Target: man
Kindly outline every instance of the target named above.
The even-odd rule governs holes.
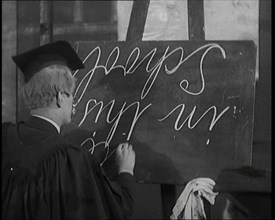
[[[13,57],[14,61],[24,74],[26,83],[23,88],[23,96],[26,104],[30,110],[31,116],[28,121],[16,124],[6,123],[2,124],[2,216],[4,220],[13,219],[67,219],[81,220],[88,219],[118,219],[130,217],[133,210],[133,202],[134,178],[133,173],[135,162],[135,154],[131,145],[127,143],[119,145],[116,152],[119,173],[116,186],[112,185],[96,161],[91,155],[59,134],[62,125],[70,123],[71,119],[73,96],[75,85],[75,79],[70,71],[85,67],[69,43],[64,41],[59,41],[45,45]]]

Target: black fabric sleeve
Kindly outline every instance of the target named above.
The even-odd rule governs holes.
[[[136,181],[134,176],[128,173],[124,172],[119,174],[117,179],[116,181],[120,188],[121,192],[121,197],[119,200],[120,206],[122,207],[123,213],[125,218],[129,218],[133,213],[135,202],[136,185]]]

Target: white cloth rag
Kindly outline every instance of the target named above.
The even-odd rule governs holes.
[[[175,205],[173,209],[173,213],[170,217],[170,219],[206,219],[202,197],[203,197],[209,201],[212,206],[215,202],[215,198],[218,193],[213,191],[215,184],[214,180],[213,180],[209,178],[196,178],[198,179],[191,180],[185,187],[183,191],[177,200]]]

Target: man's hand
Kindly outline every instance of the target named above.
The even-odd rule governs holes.
[[[116,151],[116,160],[118,167],[118,171],[119,173],[126,172],[131,174],[132,176],[135,164],[135,153],[131,144],[126,143],[122,143],[121,145],[120,143]]]

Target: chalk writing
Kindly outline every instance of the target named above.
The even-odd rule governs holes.
[[[208,52],[212,49],[217,48],[221,51],[224,59],[226,58],[225,52],[222,47],[215,43],[210,43],[199,48],[190,54],[183,60],[184,51],[182,47],[178,47],[168,54],[169,47],[168,45],[163,55],[155,65],[150,69],[150,65],[156,53],[157,49],[156,47],[148,53],[137,65],[136,63],[140,54],[140,49],[137,47],[131,52],[126,62],[125,66],[121,65],[115,65],[120,55],[120,51],[118,47],[115,47],[111,52],[106,61],[105,65],[100,65],[99,63],[101,56],[101,50],[99,46],[95,48],[87,55],[83,61],[84,65],[88,59],[97,52],[97,56],[93,67],[82,79],[76,89],[75,94],[76,95],[82,84],[87,77],[89,78],[81,94],[76,103],[76,105],[80,102],[94,74],[97,69],[103,69],[107,76],[113,69],[119,68],[124,71],[124,77],[127,74],[131,74],[150,56],[151,56],[147,64],[145,69],[147,73],[151,73],[146,82],[142,90],[141,99],[144,99],[152,87],[165,60],[170,56],[179,50],[181,51],[180,59],[178,63],[172,70],[168,70],[167,64],[165,67],[165,72],[168,74],[172,74],[176,72],[179,67],[191,57],[203,49],[207,48],[203,54],[200,61],[200,75],[202,83],[200,91],[196,92],[188,91],[189,82],[185,79],[181,81],[180,86],[186,93],[194,95],[198,95],[202,93],[205,87],[205,84],[203,70],[203,61]],[[132,64],[128,70],[127,66],[129,61],[134,54],[136,54],[135,60]],[[117,54],[115,58],[112,65],[108,68],[109,61],[113,54]],[[78,72],[78,69],[74,74],[75,77]],[[136,67],[133,69],[134,65]],[[184,86],[183,84],[187,84]]]
[[[183,127],[187,120],[188,122],[188,127],[189,129],[193,129],[206,114],[211,110],[213,110],[213,117],[209,127],[209,131],[211,131],[216,123],[220,118],[230,107],[231,106],[227,106],[216,118],[217,113],[217,109],[216,106],[212,106],[206,110],[202,116],[192,125],[192,119],[196,110],[197,106],[194,106],[193,110],[191,112],[186,118],[183,123],[182,122],[179,126],[179,122],[183,113],[185,108],[185,104],[181,104],[176,107],[166,116],[160,119],[157,120],[162,121],[163,121],[177,109],[181,107],[180,113],[179,114],[175,122],[174,127],[175,130],[179,130]]]
[[[83,60],[84,64],[88,62],[90,64],[86,74],[80,75],[80,71],[75,71],[74,76],[81,79],[75,90],[74,97],[75,102],[72,106],[75,110],[82,100],[97,71],[102,70],[107,77],[113,70],[118,69],[123,72],[124,77],[133,75],[140,66],[145,64],[144,74],[147,79],[142,87],[139,99],[133,102],[126,101],[120,106],[118,111],[115,112],[116,99],[113,99],[107,103],[92,97],[85,99],[85,108],[79,117],[78,127],[89,119],[88,115],[92,112],[96,113],[93,123],[97,123],[104,111],[107,112],[105,118],[105,122],[112,125],[107,136],[106,140],[96,143],[92,137],[84,141],[83,144],[89,141],[93,144],[89,152],[93,153],[95,148],[101,145],[106,149],[106,155],[103,162],[115,151],[109,152],[109,147],[123,115],[129,110],[134,110],[134,114],[128,132],[121,134],[127,136],[125,141],[129,141],[133,133],[135,126],[145,112],[150,110],[154,104],[152,101],[142,108],[141,104],[152,90],[155,83],[162,69],[164,73],[168,76],[175,74],[180,74],[181,78],[178,86],[183,93],[182,95],[197,96],[202,95],[206,87],[205,77],[203,68],[205,58],[212,49],[219,49],[222,59],[226,59],[226,52],[218,43],[208,43],[196,49],[189,54],[185,54],[184,47],[177,47],[170,51],[170,46],[167,46],[165,50],[160,54],[157,47],[152,49],[141,58],[141,50],[138,46],[131,50],[127,58],[123,61],[119,62],[121,54],[120,48],[117,46],[113,48],[105,60],[102,59],[102,49],[98,46],[94,48],[87,54]],[[164,116],[156,120],[160,122],[167,120],[169,116],[179,110],[179,112],[174,123],[174,130],[179,131],[186,123],[188,129],[194,129],[200,122],[206,114],[212,113],[212,119],[209,125],[209,131],[211,131],[225,113],[229,110],[230,106],[225,106],[219,114],[217,106],[211,106],[194,122],[193,118],[198,106],[194,106],[192,110],[186,118],[182,121],[184,111],[186,106],[184,103],[180,103]],[[201,54],[199,58],[199,72],[192,73],[199,79],[197,82],[196,91],[189,87],[189,81],[182,70],[185,63],[197,54]],[[169,59],[174,59],[175,66],[168,66]],[[173,55],[179,55],[177,61]],[[209,139],[207,139],[207,146],[209,143]],[[97,134],[95,131],[93,137]]]

